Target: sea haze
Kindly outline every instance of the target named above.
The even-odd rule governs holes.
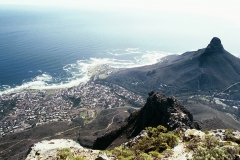
[[[84,81],[88,80],[87,74],[88,68],[97,64],[106,64],[117,68],[121,67],[128,68],[156,63],[163,56],[174,53],[182,53],[188,50],[196,49],[206,46],[209,41],[212,37],[217,35],[208,34],[203,36],[189,27],[186,31],[183,31],[184,26],[182,22],[178,22],[177,26],[171,19],[176,17],[170,14],[166,15],[157,13],[145,13],[135,12],[130,10],[126,11],[81,10],[63,10],[24,8],[19,7],[17,8],[0,6],[0,94],[27,88],[44,88],[69,87]],[[194,17],[188,16],[188,21],[192,21]],[[198,41],[194,40],[198,37]]]

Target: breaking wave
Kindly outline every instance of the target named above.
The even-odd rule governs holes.
[[[14,86],[2,85],[1,90],[0,94],[6,94],[20,91],[26,89],[51,89],[66,88],[78,85],[78,84],[87,82],[91,79],[88,74],[89,69],[95,66],[106,64],[114,68],[131,68],[154,64],[159,62],[161,58],[174,53],[163,52],[161,51],[143,51],[138,48],[129,48],[125,49],[119,49],[107,50],[105,55],[112,58],[91,58],[83,60],[79,60],[74,63],[63,66],[63,70],[64,76],[60,76],[56,77],[45,72],[44,73],[39,69],[39,75],[26,82],[24,80],[22,85],[18,86],[12,85]],[[33,71],[28,71],[31,72]]]

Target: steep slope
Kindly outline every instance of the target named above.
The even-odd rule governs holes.
[[[105,149],[110,145],[115,146],[127,141],[128,139],[136,136],[144,129],[149,126],[154,127],[161,125],[165,126],[169,130],[183,130],[181,131],[191,128],[201,129],[197,122],[193,122],[193,118],[191,113],[183,106],[181,104],[178,100],[173,97],[167,97],[160,92],[150,92],[146,103],[143,108],[131,114],[128,119],[127,119],[115,128],[104,135],[96,139],[93,145],[93,149]]]
[[[164,61],[154,65],[124,70],[114,73],[104,80],[112,83],[116,83],[129,89],[136,92],[145,93],[149,90],[160,90],[167,94],[190,93],[202,91],[216,90],[221,91],[225,89],[229,86],[235,83],[240,81],[240,59],[232,55],[224,49],[219,38],[214,37],[206,48],[191,52],[187,52],[181,55],[178,55],[166,57]]]

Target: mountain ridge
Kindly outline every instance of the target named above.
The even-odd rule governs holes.
[[[186,52],[180,55],[164,57],[163,61],[153,65],[129,69],[122,70],[114,73],[110,75],[105,79],[99,81],[105,81],[118,84],[125,87],[130,90],[144,94],[150,90],[161,90],[164,94],[171,95],[190,93],[204,92],[213,91],[221,91],[225,89],[229,86],[235,83],[240,81],[240,59],[234,56],[225,50],[219,38],[214,37],[211,41],[206,48],[200,49],[196,51]],[[168,87],[161,87],[166,86]]]

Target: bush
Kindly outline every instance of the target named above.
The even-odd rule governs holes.
[[[159,152],[155,151],[151,151],[150,153],[149,151],[149,155],[150,155],[155,158],[161,158],[162,156]]]
[[[167,130],[166,128],[162,126],[159,126],[156,128],[149,127],[146,129],[148,133],[148,136],[143,137],[138,143],[135,147],[136,150],[139,150],[146,153],[153,151],[163,152],[163,151],[167,149],[172,148],[178,144],[178,137],[172,132],[167,132]]]
[[[75,156],[70,159],[72,160],[86,160],[86,159],[80,156]]]
[[[154,159],[162,157],[160,153],[177,145],[178,143],[178,137],[173,133],[175,132],[167,132],[166,128],[162,126],[158,126],[157,128],[150,127],[146,128],[148,135],[143,137],[134,145],[130,148],[125,147],[121,146],[122,147],[116,147],[112,150],[108,151],[104,151],[109,155],[112,155],[117,157],[119,159],[130,159],[128,160],[134,159],[134,157],[138,159],[149,160],[154,158]]]
[[[233,133],[233,130],[231,129],[226,129],[225,132],[225,139],[228,141],[232,141],[237,143],[240,144],[240,139],[235,137]]]
[[[136,159],[141,160],[153,160],[152,156],[149,155],[145,153],[142,153],[136,157]]]
[[[200,140],[196,138],[191,139],[188,143],[187,146],[190,150],[193,150],[193,159],[196,160],[223,160],[234,159],[235,155],[240,153],[240,149],[239,146],[235,145],[232,144],[234,143],[226,142],[221,142],[215,137],[210,135],[206,135],[204,140]]]
[[[198,146],[196,150],[194,151],[193,158],[195,160],[226,160],[231,159],[229,155],[224,152],[225,151],[220,148],[214,147],[215,148],[210,148],[210,149],[202,147],[203,146]]]
[[[61,148],[63,149],[58,149],[57,154],[57,160],[67,160],[65,159],[72,160],[86,160],[86,159],[80,156],[73,156],[73,155],[70,150],[70,148]]]
[[[61,148],[63,149],[58,149],[57,158],[59,160],[66,160],[67,158],[72,156],[72,154],[69,148]]]
[[[134,155],[135,155],[133,151],[127,148],[125,149],[124,150],[123,146],[119,146],[121,147],[116,147],[112,150],[108,151],[109,150],[105,151],[104,151],[107,155],[111,155],[112,157],[112,155],[118,158],[119,159],[123,159],[130,160],[134,159]]]

